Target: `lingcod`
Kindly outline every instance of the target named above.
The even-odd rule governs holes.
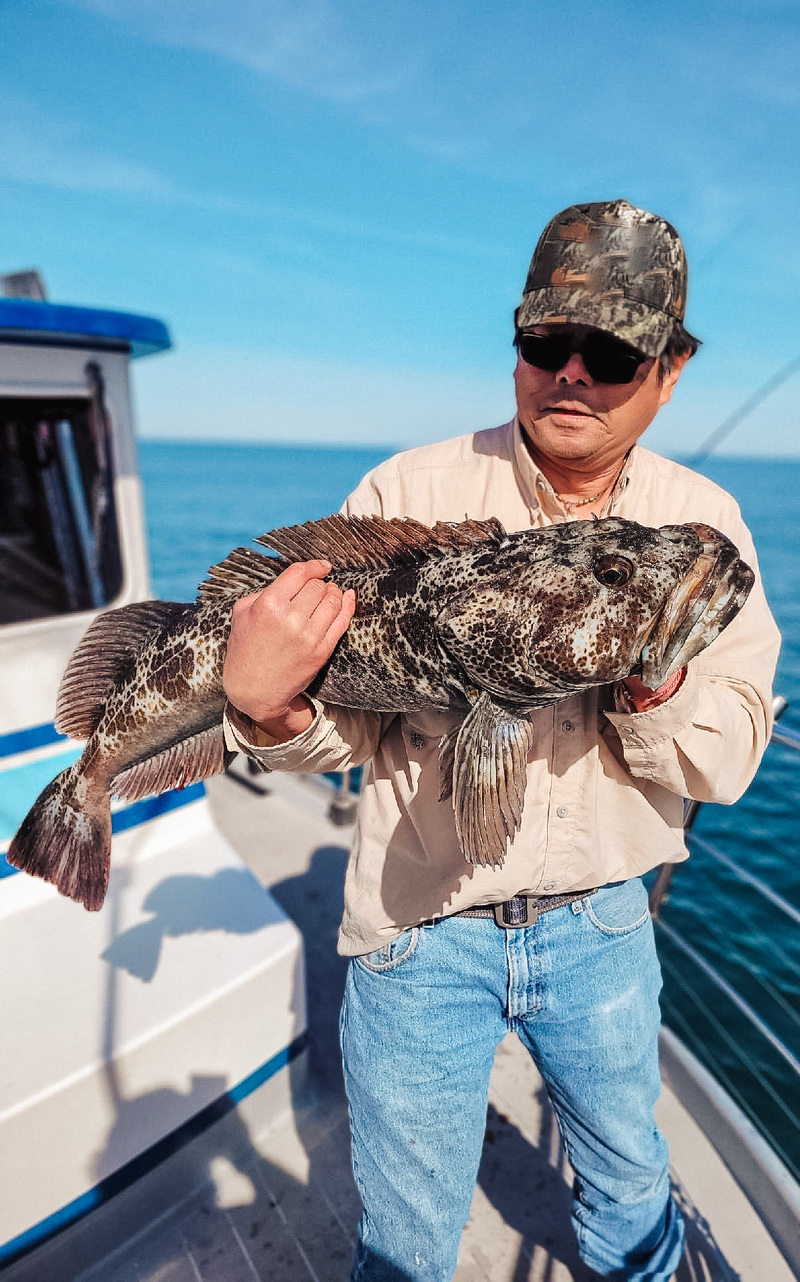
[[[521,824],[527,760],[534,743],[533,710],[593,687],[637,673],[648,687],[658,687],[720,634],[743,605],[755,577],[726,536],[699,522],[652,529],[618,517],[568,523],[509,534],[496,519],[426,526],[412,519],[348,518],[340,515],[270,532],[255,540],[276,555],[239,547],[210,571],[194,603],[150,601],[111,610],[96,617],[69,662],[58,693],[55,723],[60,732],[87,741],[81,758],[44,788],[10,845],[7,860],[93,910],[101,908],[108,885],[111,847],[111,796],[132,800],[198,781],[225,769],[223,666],[234,600],[267,587],[291,562],[325,558],[337,585],[356,589],[356,613],[331,657],[307,689],[326,703],[388,713],[441,708],[457,712],[457,726],[440,742],[441,800],[452,804],[457,834],[466,861],[498,867]]]

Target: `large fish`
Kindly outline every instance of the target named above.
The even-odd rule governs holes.
[[[275,531],[258,540],[278,557],[241,547],[210,571],[195,604],[150,601],[102,614],[93,622],[68,664],[58,696],[55,724],[64,734],[88,739],[82,757],[44,789],[10,845],[8,862],[55,884],[59,891],[95,911],[102,905],[108,884],[111,838],[111,795],[133,800],[208,777],[224,768],[222,669],[234,599],[267,586],[291,561],[327,558],[337,585],[356,588],[357,612],[331,658],[308,689],[332,704],[389,712],[434,708],[463,712],[457,728],[439,745],[443,800],[451,795],[458,835],[466,860],[498,866],[521,823],[527,758],[533,739],[530,710],[634,673],[656,688],[715,638],[740,609],[754,580],[731,541],[704,524],[686,524],[652,529],[618,518],[576,522],[508,535],[497,520],[428,527],[413,520],[335,517]]]

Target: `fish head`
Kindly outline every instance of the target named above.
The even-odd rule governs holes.
[[[693,657],[709,645],[727,626],[743,606],[755,580],[754,572],[739,556],[738,549],[729,539],[711,526],[699,522],[679,526],[666,526],[657,531],[665,540],[684,536],[691,530],[701,547],[695,561],[669,594],[641,651],[641,676],[644,684],[654,689],[663,684]]]
[[[611,683],[634,673],[655,689],[721,633],[742,606],[754,579],[730,540],[709,526],[693,523],[652,529],[618,517],[594,521],[578,521],[509,536],[484,570],[480,586],[463,593],[441,615],[438,631],[471,680],[497,697],[536,706],[590,686]]]
[[[528,644],[532,675],[549,677],[556,687],[573,688],[616,681],[632,673],[640,674],[644,684],[656,689],[719,634],[741,608],[753,582],[753,573],[740,559],[736,547],[721,533],[697,522],[652,529],[617,517],[591,522],[573,522],[555,527],[549,551],[549,568],[536,567]]]

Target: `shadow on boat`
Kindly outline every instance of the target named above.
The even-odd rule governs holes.
[[[206,878],[192,875],[169,877],[152,889],[141,907],[151,917],[127,929],[119,929],[119,897],[113,883],[108,901],[111,938],[103,956],[108,963],[103,1048],[104,1080],[115,1118],[94,1164],[94,1177],[104,1194],[118,1194],[92,1217],[91,1255],[102,1260],[87,1266],[79,1232],[62,1277],[88,1282],[148,1282],[163,1279],[269,1278],[273,1282],[296,1282],[302,1278],[348,1278],[360,1203],[350,1173],[346,1114],[315,1063],[324,1047],[326,1060],[339,1055],[330,1044],[336,1029],[324,1002],[312,1001],[310,1061],[289,1064],[278,1097],[283,1109],[266,1108],[273,1125],[262,1128],[246,1101],[238,1109],[228,1093],[233,1085],[221,1075],[191,1075],[186,1093],[168,1087],[133,1095],[114,1059],[120,1021],[118,976],[121,969],[148,985],[157,972],[164,940],[201,931],[256,932],[275,919],[275,909],[266,896],[254,896],[252,874],[232,868]],[[307,971],[309,993],[319,993],[338,968],[322,967],[323,950],[307,950],[320,969]],[[120,1168],[120,1156],[145,1144],[144,1158]],[[157,1153],[147,1149],[148,1138],[161,1136],[182,1117],[185,1122],[156,1144]],[[285,908],[294,902],[292,886],[287,888]],[[307,901],[309,889],[294,891]],[[344,963],[337,974],[343,984]]]

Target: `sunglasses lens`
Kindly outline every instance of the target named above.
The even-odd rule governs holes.
[[[582,357],[588,373],[596,381],[613,384],[627,384],[633,381],[640,366],[646,360],[645,356],[621,341],[602,334],[591,334],[585,340],[582,350]]]
[[[633,348],[609,335],[594,332],[579,343],[573,336],[521,334],[518,341],[520,354],[527,364],[549,372],[556,372],[565,366],[573,352],[580,352],[586,369],[593,380],[611,384],[626,384],[632,382],[640,366],[647,358]]]
[[[554,372],[562,368],[567,362],[571,354],[575,349],[570,338],[560,336],[525,334],[519,336],[519,351],[524,361],[528,364],[543,370]]]

